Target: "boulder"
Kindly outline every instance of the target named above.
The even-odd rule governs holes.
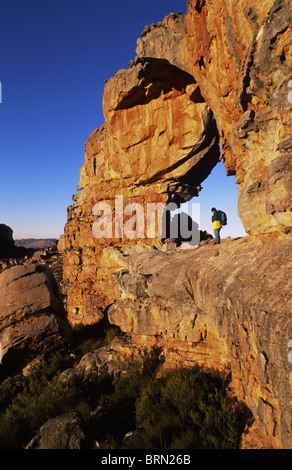
[[[84,448],[85,436],[84,432],[82,428],[83,422],[80,416],[76,411],[71,413],[65,414],[49,420],[41,427],[39,432],[29,443],[26,447],[26,449],[68,449],[66,450],[80,449]]]
[[[105,346],[98,349],[92,352],[85,354],[80,361],[75,370],[81,378],[85,381],[90,381],[95,377],[100,377],[103,373],[107,373],[115,380],[120,376],[121,372],[121,368],[120,355],[118,349],[119,345],[115,345],[114,341],[112,345]]]
[[[16,357],[27,360],[31,353],[43,353],[46,348],[64,344],[70,337],[70,329],[67,322],[62,300],[57,284],[50,270],[44,266],[32,264],[30,265],[18,265],[4,271],[0,275],[0,289],[1,293],[0,302],[0,338],[4,365],[11,365]]]

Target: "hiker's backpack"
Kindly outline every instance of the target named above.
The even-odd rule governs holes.
[[[220,221],[222,225],[222,226],[226,226],[227,224],[227,217],[226,213],[220,210],[218,212],[217,210],[220,220]]]

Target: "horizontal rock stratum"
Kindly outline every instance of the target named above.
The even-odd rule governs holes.
[[[130,336],[133,348],[160,344],[165,356],[165,368],[198,364],[231,372],[233,390],[251,409],[255,422],[254,438],[246,439],[245,447],[289,448],[292,444],[291,429],[291,364],[288,360],[288,341],[292,338],[291,317],[291,129],[292,119],[289,84],[292,77],[291,34],[292,6],[288,0],[265,0],[259,4],[246,0],[239,2],[200,0],[189,0],[187,14],[172,14],[159,23],[145,28],[138,40],[136,56],[127,70],[120,70],[106,82],[103,95],[104,125],[92,132],[85,145],[85,160],[80,170],[80,181],[70,207],[64,235],[58,246],[64,253],[64,278],[74,283],[68,295],[68,318],[71,324],[93,324],[106,316]],[[182,203],[198,195],[202,184],[220,159],[224,162],[227,175],[235,175],[238,186],[238,212],[248,236],[238,240],[225,240],[220,247],[207,243],[192,252],[174,248],[169,252],[156,233],[153,238],[126,238],[118,229],[113,218],[113,237],[97,238],[92,234],[97,215],[93,210],[97,203],[108,203],[116,215],[115,196],[122,196],[124,205],[137,202],[145,209],[148,203]]]

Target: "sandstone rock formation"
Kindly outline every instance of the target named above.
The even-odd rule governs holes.
[[[161,22],[145,27],[141,34],[141,38],[137,39],[136,59],[139,57],[150,58],[167,59],[172,64],[179,68],[188,72],[190,71],[190,61],[191,57],[188,55],[187,32],[186,16],[180,12],[177,15],[172,13]]]
[[[239,192],[238,205],[239,214],[247,233],[258,234],[290,230],[292,225],[291,207],[291,130],[292,120],[291,105],[288,98],[292,64],[291,41],[292,6],[289,0],[269,0],[257,3],[247,0],[234,3],[223,0],[216,2],[209,0],[190,0],[188,4],[187,27],[190,52],[192,59],[192,73],[199,85],[203,96],[215,115],[226,169],[229,174],[235,174]]]
[[[1,320],[0,329],[0,339],[2,348],[3,364],[8,367],[29,358],[32,353],[42,354],[46,348],[64,345],[69,337],[70,331],[67,322],[62,300],[55,280],[50,271],[39,265],[33,264],[31,265],[19,265],[3,271],[0,275],[0,316]]]
[[[232,377],[232,389],[248,405],[254,415],[256,443],[252,446],[278,448],[291,446],[291,366],[287,357],[287,346],[291,333],[291,286],[289,282],[291,265],[291,104],[288,99],[288,83],[291,76],[291,3],[287,0],[265,0],[257,5],[247,0],[236,2],[201,0],[189,0],[187,15],[171,15],[158,24],[146,27],[137,43],[137,56],[127,70],[120,70],[106,82],[103,97],[105,124],[91,134],[85,145],[85,160],[80,170],[79,192],[73,196],[74,204],[68,208],[68,220],[59,246],[64,252],[64,278],[74,284],[68,295],[68,317],[71,324],[93,324],[108,315],[109,320],[129,334],[134,347],[160,345],[165,353],[165,368],[198,363],[203,366],[230,370]],[[226,240],[219,248],[207,242],[196,251],[168,250],[155,232],[152,238],[137,232],[137,227],[147,227],[147,203],[180,203],[198,195],[201,185],[219,160],[219,136],[226,173],[235,175],[239,190],[238,211],[246,231],[250,236],[240,240]],[[102,214],[94,209],[98,203],[108,203],[112,209],[112,219],[98,219],[99,230],[109,220],[110,236],[98,238],[94,235],[97,219]],[[124,214],[124,226],[119,215],[129,203],[140,204],[144,211]],[[133,237],[127,237],[123,231],[127,223],[132,226]]]
[[[269,438],[266,442],[269,447],[287,445],[291,442],[291,378],[291,365],[288,361],[287,347],[291,333],[291,273],[291,236],[281,238],[276,241],[244,238],[224,240],[221,245],[207,244],[196,250],[177,250],[169,252],[162,252],[153,248],[140,252],[134,247],[120,250],[121,265],[128,265],[128,270],[119,271],[115,276],[120,295],[117,301],[109,308],[108,315],[110,321],[131,335],[131,341],[137,347],[160,347],[164,352],[164,369],[197,364],[206,367],[224,371],[229,370],[232,376],[231,386],[237,397],[245,401],[255,417],[256,424]]]
[[[107,281],[111,267],[103,255],[103,247],[110,244],[137,243],[137,238],[133,239],[125,236],[113,219],[112,237],[100,239],[94,237],[93,230],[97,215],[92,214],[97,203],[109,203],[115,215],[118,211],[115,202],[116,195],[122,199],[122,212],[129,203],[140,204],[143,209],[142,217],[138,213],[139,225],[145,227],[140,240],[150,244],[156,243],[158,227],[150,239],[147,229],[147,204],[166,203],[172,202],[178,204],[189,200],[199,193],[201,183],[209,174],[219,159],[219,144],[217,128],[212,113],[198,92],[198,87],[191,75],[163,58],[136,58],[128,70],[118,71],[105,85],[103,100],[105,123],[102,127],[92,132],[85,146],[85,161],[80,170],[79,193],[73,196],[75,204],[68,208],[68,221],[65,229],[64,276],[73,282],[74,286],[68,297],[68,313],[71,323],[88,323],[97,321],[99,309],[103,310],[112,300],[111,294],[105,299],[100,293],[102,284]],[[129,213],[124,222],[131,219]]]

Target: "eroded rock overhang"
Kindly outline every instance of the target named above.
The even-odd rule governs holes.
[[[208,176],[220,159],[219,136],[213,113],[206,104],[192,75],[170,63],[167,59],[145,57],[136,59],[127,70],[120,70],[106,83],[103,98],[106,127],[107,156],[110,160],[112,155],[118,156],[123,166],[119,166],[117,174],[128,179],[131,184],[128,189],[134,192],[135,196],[147,188],[150,203],[151,192],[163,194],[163,200],[184,202],[198,195],[202,181]],[[113,163],[111,170],[116,169]],[[161,189],[157,191],[157,183]]]
[[[150,337],[157,338],[153,327],[162,320],[171,333],[181,335],[179,350],[175,351],[167,335],[163,335],[164,346],[179,356],[183,350],[187,357],[183,364],[198,360],[196,352],[201,354],[202,363],[231,367],[238,389],[254,413],[257,425],[271,447],[289,446],[291,442],[289,399],[291,391],[291,375],[287,358],[288,331],[292,328],[288,310],[291,304],[291,287],[286,283],[291,242],[291,166],[291,104],[288,99],[288,85],[291,73],[291,4],[284,0],[268,0],[257,5],[247,1],[237,5],[223,0],[217,2],[189,0],[187,16],[172,15],[159,24],[146,28],[138,44],[137,57],[126,70],[119,71],[106,83],[103,98],[105,124],[91,134],[85,146],[85,161],[80,170],[79,194],[74,196],[75,204],[68,208],[68,220],[65,231],[64,276],[74,283],[68,298],[68,315],[70,322],[88,324],[97,322],[111,306],[111,320],[129,333],[131,325],[138,326],[139,344],[144,344],[148,326],[152,328]],[[187,315],[176,330],[175,320],[179,321],[180,307],[175,313],[168,299],[168,291],[162,292],[159,277],[155,278],[155,285],[159,290],[159,299],[139,299],[145,314],[142,318],[132,293],[122,292],[116,276],[138,276],[141,282],[142,256],[151,263],[151,274],[156,275],[160,268],[152,257],[158,251],[145,245],[150,240],[96,240],[92,233],[92,207],[100,201],[113,203],[116,194],[123,195],[125,204],[135,201],[143,205],[148,202],[187,201],[200,190],[200,185],[219,159],[217,125],[219,130],[224,163],[228,174],[235,174],[239,189],[238,211],[248,233],[258,236],[229,243],[220,247],[202,247],[191,255],[193,272],[182,278],[177,275],[190,260],[186,253],[180,268],[175,267],[171,253],[159,252],[159,258],[167,259],[167,265],[179,287],[172,282],[170,288],[176,302],[182,298],[177,291],[185,293],[185,282],[192,282],[194,306],[187,297]],[[128,261],[132,244],[137,244],[137,257],[134,266]],[[185,336],[192,330],[192,339]],[[148,325],[149,312],[153,321]],[[150,267],[142,273],[148,276]]]

